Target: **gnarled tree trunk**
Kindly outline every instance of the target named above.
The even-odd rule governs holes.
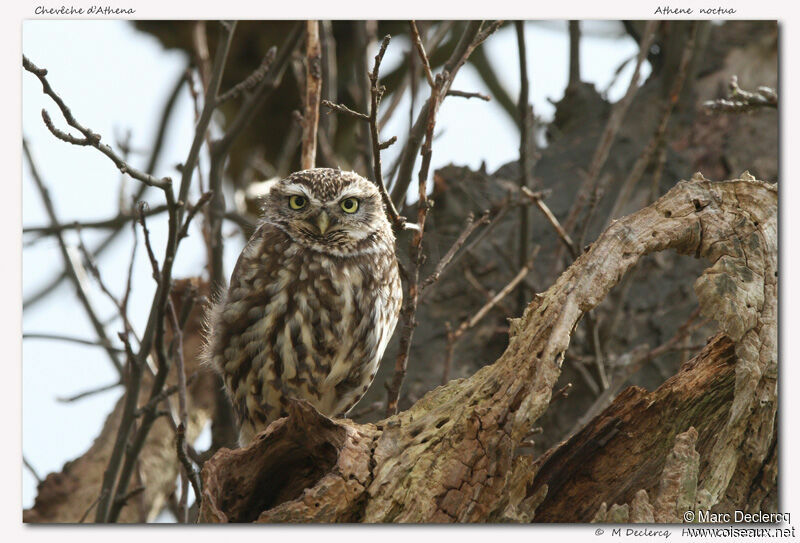
[[[455,380],[428,393],[408,410],[372,425],[327,419],[306,403],[294,402],[289,416],[274,422],[247,449],[222,450],[204,466],[201,522],[432,522],[640,520],[675,521],[685,509],[749,509],[774,502],[776,478],[777,340],[777,189],[746,174],[732,181],[711,182],[698,175],[680,183],[652,205],[614,223],[543,293],[536,296],[519,319],[512,321],[509,346],[496,362],[466,379]],[[643,255],[668,249],[712,262],[694,284],[702,313],[718,321],[721,332],[675,376],[651,394],[630,388],[580,432],[538,460],[517,453],[519,447],[548,406],[571,335],[582,316],[597,305]]]

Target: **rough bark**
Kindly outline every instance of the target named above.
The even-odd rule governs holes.
[[[460,379],[433,390],[406,411],[372,425],[325,418],[304,403],[295,403],[289,417],[274,422],[247,448],[234,451],[223,449],[204,466],[201,521],[315,522],[463,522],[531,520],[540,501],[557,500],[573,481],[568,475],[557,491],[540,483],[551,473],[528,457],[514,455],[548,405],[571,335],[583,314],[595,307],[643,255],[668,249],[713,262],[694,283],[703,314],[718,321],[722,335],[681,371],[708,385],[703,391],[685,390],[681,408],[698,413],[698,443],[703,443],[698,483],[705,507],[726,507],[740,502],[775,454],[772,446],[776,407],[777,349],[777,189],[744,173],[740,179],[715,183],[698,176],[680,183],[653,204],[614,223],[547,290],[533,299],[520,319],[512,320],[508,348],[494,364],[484,367],[468,379]],[[656,409],[651,430],[645,429],[629,447],[656,442],[667,448],[664,438],[688,429]],[[646,497],[637,491],[656,485],[625,478],[608,482],[610,496],[628,495],[618,489],[628,484],[638,517],[647,516]],[[606,450],[625,440],[613,417],[599,427]],[[632,456],[632,467],[658,456],[663,467],[667,451]],[[621,462],[625,459],[600,451],[596,461]],[[609,410],[619,409],[627,397],[643,394],[629,389]],[[594,518],[597,507],[586,511],[586,521]]]
[[[83,455],[65,464],[61,472],[49,474],[39,485],[35,505],[23,512],[23,523],[77,523],[95,506],[100,493],[104,473],[117,435],[124,398],[121,398],[106,420],[98,436],[92,445]],[[140,455],[138,471],[130,485],[131,490],[143,485],[145,490],[130,499],[120,513],[119,522],[151,522],[161,510],[169,496],[174,492],[180,464],[177,457],[174,431],[164,417],[159,417],[153,425]],[[185,327],[183,347],[187,377],[198,371],[197,377],[187,389],[188,421],[186,435],[189,442],[193,441],[208,421],[214,410],[216,383],[213,373],[200,367],[198,354],[202,345],[202,323],[204,307],[196,302]],[[201,287],[196,280],[179,280],[173,288],[172,295],[179,315],[184,292],[191,286],[207,291],[207,285]],[[148,401],[152,376],[149,372],[144,378],[139,400],[140,408]],[[167,382],[168,387],[178,382],[174,366]],[[172,396],[171,401],[174,412],[177,413],[178,397]],[[93,514],[88,514],[85,519],[94,519]]]

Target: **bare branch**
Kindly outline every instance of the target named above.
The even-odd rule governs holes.
[[[378,123],[379,129],[383,129],[387,122],[392,116],[404,95],[406,90],[409,86],[409,78],[403,78],[399,86],[394,92],[390,101]],[[439,24],[436,32],[428,44],[430,50],[432,51],[438,47],[440,43],[454,25],[454,21],[446,21]],[[415,92],[416,89],[412,86],[412,92]]]
[[[56,225],[25,227],[22,229],[24,234],[34,233],[44,235],[51,235],[60,232],[71,230],[98,229],[117,229],[123,226],[129,222],[136,219],[137,215],[133,213],[126,212],[109,219],[94,221],[79,222],[79,221],[61,223]],[[159,205],[148,209],[145,215],[150,216],[160,214],[167,210],[167,205]],[[97,255],[92,255],[93,258]]]
[[[524,21],[515,21],[515,26],[517,41],[520,78],[520,91],[518,103],[518,123],[520,134],[519,157],[519,167],[520,171],[519,186],[523,190],[528,188],[531,182],[532,161],[529,153],[532,111],[529,101],[529,81],[528,76]],[[520,206],[518,257],[518,266],[523,268],[529,257],[529,246],[530,214],[527,206]],[[518,306],[523,307],[528,298],[528,294],[523,286],[518,293]]]
[[[321,47],[319,39],[319,21],[306,21],[306,57],[305,86],[306,90],[305,97],[305,113],[302,125],[303,130],[301,160],[301,170],[309,169],[314,167],[316,158],[317,134],[319,118],[319,108],[322,83]]]
[[[68,124],[82,133],[84,138],[75,138],[55,128],[45,110],[42,113],[45,123],[53,134],[60,139],[78,145],[89,145],[96,148],[110,159],[121,172],[125,173],[149,186],[154,186],[165,190],[171,187],[171,179],[167,177],[158,179],[131,166],[119,157],[108,145],[102,144],[100,135],[85,127],[76,120],[69,109],[60,97],[52,88],[46,77],[47,70],[36,67],[27,57],[23,56],[23,68],[36,76],[42,85],[44,93],[56,103]]]
[[[322,100],[320,104],[332,110],[349,115],[361,120],[369,122],[370,116],[353,110],[344,105],[331,102],[327,100]]]
[[[35,339],[50,340],[63,341],[85,345],[107,348],[107,345],[100,341],[95,341],[57,334],[41,333],[35,333],[27,332],[22,334],[23,339]],[[124,349],[112,346],[111,349],[117,353],[124,353]]]
[[[128,371],[126,380],[124,404],[117,435],[103,478],[101,489],[97,504],[95,522],[102,523],[108,521],[109,508],[112,504],[110,499],[112,490],[132,427],[135,420],[135,411],[142,379],[142,366],[133,352],[126,334],[119,334],[119,338],[123,341],[127,355],[127,365]]]
[[[83,392],[67,397],[57,397],[56,400],[61,403],[71,403],[90,396],[110,390],[123,385],[122,381],[118,381],[113,383],[93,388]]]
[[[199,474],[192,464],[188,457],[186,452],[187,446],[185,435],[185,425],[182,421],[178,427],[176,445],[178,457],[181,463],[194,492],[196,500],[202,499],[202,484],[200,480]]]
[[[521,191],[523,195],[530,199],[545,216],[548,221],[556,232],[560,240],[568,250],[573,258],[577,258],[579,254],[572,240],[569,235],[549,208],[544,202],[542,197],[542,193],[535,193],[526,187],[522,187]]]
[[[375,58],[373,69],[369,76],[370,84],[371,103],[369,121],[370,133],[373,152],[373,170],[375,177],[375,181],[380,193],[387,213],[395,228],[403,228],[406,220],[399,215],[386,189],[382,173],[382,168],[380,154],[382,147],[380,140],[377,115],[381,99],[386,89],[379,84],[379,68],[391,38],[388,34],[383,39]]]
[[[687,75],[688,68],[696,46],[698,30],[698,23],[694,22],[692,28],[690,36],[684,47],[676,75],[669,95],[662,106],[662,112],[659,124],[655,132],[623,183],[613,207],[607,219],[607,223],[612,219],[619,216],[623,207],[631,197],[634,188],[643,175],[654,154],[664,138],[669,121],[674,108],[678,101]],[[584,224],[588,224],[590,217],[588,217]]]
[[[161,113],[155,140],[145,172],[152,175],[159,161],[167,128],[181,89],[188,80],[188,70],[181,73],[168,98]],[[38,290],[23,301],[23,308],[28,309],[43,299],[49,294],[56,291],[56,287],[67,277],[67,271],[62,272],[49,281]],[[119,225],[100,242],[92,252],[94,258],[98,258],[115,240],[121,231],[123,225]],[[148,186],[142,183],[133,197],[132,201],[137,201],[142,198]]]
[[[572,232],[579,215],[582,211],[589,194],[607,160],[611,148],[627,111],[638,88],[639,75],[644,61],[654,40],[659,21],[648,21],[640,42],[636,65],[624,97],[614,105],[590,164],[589,169],[565,221],[565,227],[566,231]],[[561,258],[557,258],[553,261],[558,262]]]
[[[430,108],[437,109],[445,97],[458,71],[477,47],[493,32],[498,29],[502,21],[495,21],[482,30],[483,21],[470,21],[468,25],[450,57],[443,67],[441,74],[443,78],[441,87],[438,93],[435,104],[428,100],[421,110],[413,127],[399,160],[397,177],[391,192],[391,199],[397,204],[403,201],[411,181],[412,172],[418,152],[426,134]]]
[[[203,108],[195,128],[194,136],[190,150],[186,160],[183,164],[180,187],[178,194],[178,202],[186,203],[194,171],[198,160],[201,147],[205,139],[208,127],[211,121],[212,115],[218,105],[218,95],[226,62],[236,25],[235,21],[231,26],[221,25],[224,33],[218,43],[205,94]],[[179,221],[183,216],[181,210],[178,215]]]
[[[227,101],[239,98],[242,94],[253,90],[266,76],[270,67],[276,56],[277,47],[273,46],[267,52],[258,68],[251,73],[248,77],[217,98],[217,107],[219,107]]]

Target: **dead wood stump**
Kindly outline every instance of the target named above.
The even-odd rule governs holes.
[[[274,422],[247,449],[219,451],[203,468],[204,498],[201,507],[201,522],[478,522],[548,520],[562,522],[606,520],[602,504],[630,501],[634,515],[613,518],[671,520],[681,507],[746,509],[774,494],[777,388],[777,188],[745,173],[738,179],[714,183],[698,175],[680,183],[653,204],[614,223],[545,292],[534,297],[521,318],[513,320],[508,348],[494,364],[428,393],[408,410],[372,425],[327,419],[302,402],[294,403],[289,417]],[[653,393],[631,388],[571,439],[538,460],[515,453],[539,416],[547,409],[572,332],[583,315],[597,305],[643,255],[669,249],[713,263],[694,283],[702,313],[720,323],[720,333],[674,377]],[[690,458],[698,454],[694,489],[669,487],[677,473],[693,473],[681,459]],[[606,476],[600,481],[589,481],[597,472]],[[656,505],[650,504],[645,492],[656,496]]]

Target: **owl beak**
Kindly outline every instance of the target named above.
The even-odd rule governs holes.
[[[316,219],[316,223],[319,229],[320,234],[324,235],[327,230],[328,230],[330,222],[327,212],[323,210],[319,214]]]

